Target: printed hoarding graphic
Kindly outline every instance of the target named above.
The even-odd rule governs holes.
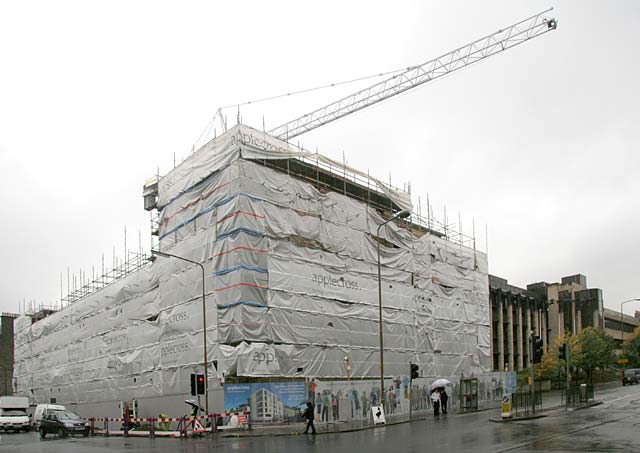
[[[300,421],[300,405],[306,401],[306,384],[302,381],[287,381],[283,382],[249,383],[245,384],[225,384],[224,389],[225,411],[250,411],[250,422],[255,423],[288,422]]]

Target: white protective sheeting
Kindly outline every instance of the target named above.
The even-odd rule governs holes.
[[[310,155],[245,126],[238,126],[203,147],[159,182],[160,250],[204,263],[205,269],[207,335],[210,387],[215,387],[221,375],[245,377],[344,377],[344,356],[350,357],[353,377],[376,377],[379,373],[379,325],[376,230],[385,219],[366,204],[335,192],[321,193],[313,185],[262,165],[260,161]],[[175,259],[159,258],[141,270],[36,323],[23,316],[16,321],[16,392],[44,403],[54,396],[58,402],[89,403],[188,395],[190,373],[203,369],[202,275],[199,267]],[[415,234],[390,222],[379,232],[385,242],[380,247],[382,306],[386,374],[403,375],[410,360],[419,364],[425,376],[453,376],[488,371],[490,336],[486,255],[430,234]],[[407,194],[395,193],[380,182],[377,186],[400,207],[411,208]],[[312,158],[341,168],[341,164],[313,154]]]

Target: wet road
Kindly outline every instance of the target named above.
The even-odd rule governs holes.
[[[640,386],[622,386],[596,392],[596,399],[604,401],[603,405],[566,413],[562,411],[540,419],[505,423],[493,423],[488,420],[497,415],[497,410],[465,415],[451,415],[446,418],[424,420],[349,433],[271,437],[203,439],[175,439],[107,438],[39,439],[37,433],[19,434],[2,434],[0,438],[0,451],[56,453],[95,453],[121,451],[136,453],[151,452],[176,452],[193,453],[209,451],[252,452],[301,452],[352,453],[362,451],[373,453],[393,451],[420,452],[539,452],[543,451],[564,452],[588,451],[593,452],[640,452]]]

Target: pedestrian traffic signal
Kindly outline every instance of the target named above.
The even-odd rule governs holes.
[[[190,384],[191,394],[192,396],[196,396],[197,395],[196,390],[196,374],[192,373],[190,376]]]
[[[205,393],[205,380],[204,375],[200,374],[197,374],[196,377],[197,383],[196,381],[196,386],[197,394],[200,395],[204,395]]]
[[[419,376],[419,366],[416,364],[411,363],[410,366],[410,371],[411,369],[410,376],[412,380],[418,378]]]
[[[533,339],[533,363],[539,363],[542,361],[543,351],[543,343],[542,339],[538,336],[534,336]]]
[[[192,373],[190,377],[191,379],[190,383],[191,391],[191,396],[201,395],[205,395],[205,385],[204,387],[205,380],[203,374]]]
[[[559,359],[561,360],[565,360],[566,362],[566,344],[561,344],[558,349],[559,355]]]

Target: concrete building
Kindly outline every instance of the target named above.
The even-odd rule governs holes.
[[[618,347],[620,347],[624,339],[628,340],[635,329],[640,326],[640,320],[633,316],[629,315],[623,315],[618,311],[604,308],[604,332],[614,338]]]
[[[562,277],[561,283],[554,283],[540,282],[527,285],[528,292],[538,299],[546,301],[548,309],[548,344],[555,345],[556,338],[566,333],[577,334],[585,327],[604,328],[604,314],[602,290],[595,288],[588,288],[586,276],[579,274]]]
[[[14,345],[14,319],[19,315],[10,313],[2,313],[0,316],[0,390],[0,395],[13,395],[13,385]]]
[[[492,336],[492,348],[491,352],[493,369],[498,371],[507,370],[521,370],[529,367],[529,339],[530,333],[541,337],[546,351],[549,340],[547,303],[546,299],[525,289],[508,284],[507,280],[493,275],[489,275]]]

